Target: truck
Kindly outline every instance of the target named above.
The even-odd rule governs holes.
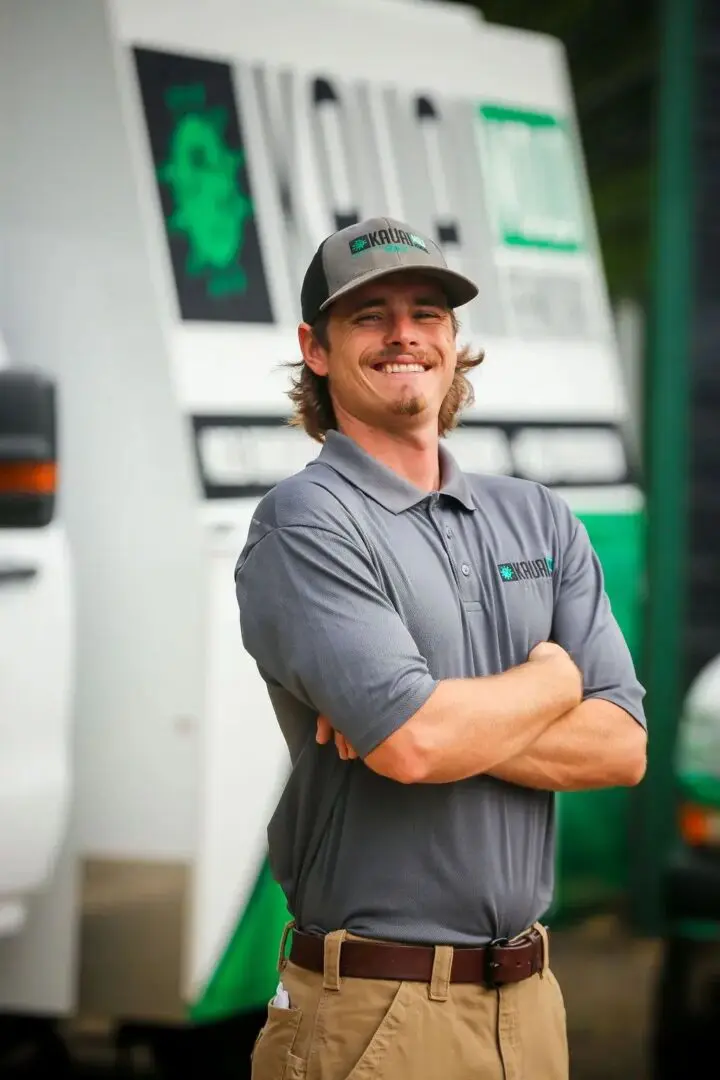
[[[22,940],[33,895],[45,886],[57,866],[69,819],[73,775],[70,739],[74,680],[74,580],[67,534],[58,512],[57,407],[54,383],[41,371],[13,366],[4,338],[0,338],[0,746],[0,951],[10,941]],[[0,1063],[8,1034],[19,1031],[16,1016],[10,1024],[0,1025]]]
[[[716,1044],[717,1023],[720,1018],[720,657],[716,657],[701,669],[689,686],[679,720],[675,758],[676,783],[673,798],[678,815],[674,838],[664,866],[662,896],[665,921],[660,962],[652,1007],[651,1042],[651,1067],[653,1080],[677,1080],[689,1066],[700,1065]]]
[[[0,723],[14,755],[3,759],[0,907],[0,1047],[28,1041],[39,1060],[66,1060],[66,1029],[103,1032],[118,1050],[146,1046],[166,1070],[187,1068],[196,1040],[227,1039],[236,1076],[277,983],[277,949],[289,913],[266,859],[266,829],[290,764],[260,676],[242,646],[232,575],[256,503],[273,485],[315,457],[320,447],[289,423],[287,364],[297,358],[300,281],[314,249],[333,229],[381,212],[438,238],[451,264],[479,281],[480,296],[460,312],[462,340],[487,352],[475,382],[476,399],[447,443],[464,469],[526,477],[557,490],[587,527],[604,569],[606,590],[633,655],[638,653],[642,610],[644,500],[634,453],[626,437],[629,408],[564,48],[552,37],[488,23],[470,7],[437,0],[265,0],[64,0],[0,0],[0,142],[7,147],[0,186],[0,326],[8,349],[7,379],[51,410],[58,437],[28,429],[58,486],[47,509],[26,529],[0,519],[0,566],[11,568],[0,589],[0,630],[4,657]],[[557,926],[624,903],[630,856],[630,792],[613,789],[558,796],[557,895],[549,920]],[[0,409],[0,514],[7,510],[2,482],[22,440],[7,409]],[[18,494],[37,501],[31,483]]]

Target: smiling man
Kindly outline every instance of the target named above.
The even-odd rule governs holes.
[[[301,359],[291,392],[296,422],[324,446],[316,460],[260,501],[235,572],[243,642],[259,666],[290,752],[293,769],[268,830],[270,865],[286,896],[294,922],[289,958],[280,944],[282,984],[253,1052],[253,1080],[306,1077],[435,1080],[566,1080],[569,1069],[562,993],[550,969],[547,928],[540,921],[552,900],[556,791],[637,784],[646,770],[646,728],[642,689],[604,591],[602,572],[584,528],[560,498],[540,485],[510,478],[463,474],[442,441],[473,394],[467,374],[483,357],[458,348],[455,309],[478,294],[474,283],[449,269],[436,243],[401,222],[379,217],[337,232],[322,243],[307,271],[302,291]]]

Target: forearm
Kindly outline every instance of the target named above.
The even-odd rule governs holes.
[[[646,735],[642,727],[619,707],[604,699],[589,699],[571,710],[554,724],[545,728],[535,741],[518,754],[499,763],[487,771],[495,777],[521,786],[552,791],[588,790],[616,786],[634,786],[644,776]]]
[[[496,676],[442,681],[423,707],[392,737],[366,757],[366,764],[379,773],[411,783],[445,783],[488,772],[508,759],[519,756],[580,699],[580,681],[575,688],[570,678],[558,679],[557,666],[550,661],[538,660],[520,665]]]

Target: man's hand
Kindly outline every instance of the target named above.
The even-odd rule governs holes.
[[[576,696],[575,704],[579,705],[583,699],[583,676],[579,669],[565,649],[553,642],[539,642],[531,651],[528,657],[528,662],[543,663],[554,665],[554,669],[558,680],[563,682],[568,688],[570,693]]]
[[[357,753],[340,732],[334,730],[329,720],[324,715],[319,715],[317,719],[316,738],[317,743],[323,745],[330,741],[333,736],[339,757],[343,760],[351,760],[358,757]]]
[[[577,703],[539,736],[523,753],[502,762],[489,771],[491,776],[522,786],[551,791],[569,791],[635,785],[642,779],[646,766],[646,731],[634,718],[613,702],[600,698],[583,701],[583,678],[567,651],[554,643],[542,642],[531,651],[527,661],[552,665],[553,677],[563,682],[569,692],[577,695]]]

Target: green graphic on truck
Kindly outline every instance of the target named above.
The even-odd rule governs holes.
[[[183,320],[270,323],[273,317],[264,264],[257,232],[252,186],[247,166],[247,153],[235,96],[230,64],[137,48],[134,53],[153,158],[154,169],[173,269],[179,309]]]
[[[505,245],[571,253],[581,251],[586,245],[585,217],[579,187],[574,143],[566,120],[551,114],[492,105],[483,105],[479,108],[485,153],[487,181],[500,237]]]
[[[241,261],[246,221],[252,215],[252,205],[246,194],[239,189],[235,175],[244,162],[244,151],[230,148],[223,137],[228,115],[223,110],[205,111],[205,92],[201,83],[196,86],[173,88],[166,95],[170,109],[176,101],[185,105],[192,101],[193,112],[180,116],[172,136],[168,160],[158,171],[159,180],[171,188],[176,209],[168,221],[169,230],[186,235],[188,243],[187,272],[190,276],[233,270],[228,277],[208,276],[209,294],[235,290],[245,293],[247,286],[247,276]]]

